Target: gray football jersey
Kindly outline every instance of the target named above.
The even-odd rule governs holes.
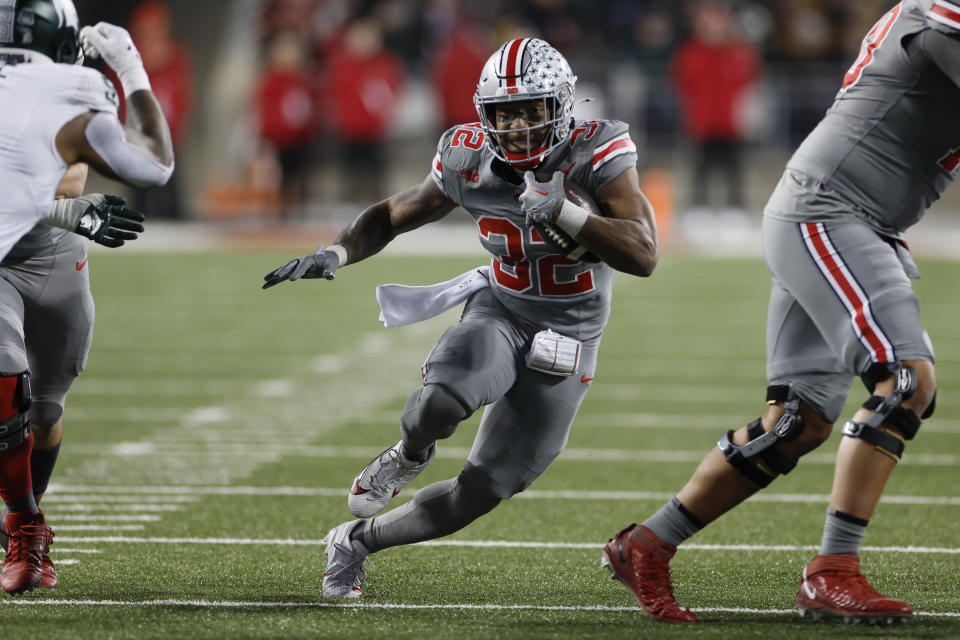
[[[882,233],[897,235],[915,223],[948,186],[960,167],[960,48],[960,0],[904,0],[884,14],[864,38],[859,55],[845,75],[841,88],[826,115],[793,155],[786,168],[810,175],[852,206],[849,210]],[[799,211],[767,211],[780,219],[799,220],[814,218]]]
[[[485,143],[485,133],[478,123],[452,127],[440,139],[432,168],[432,177],[441,191],[470,214],[476,223],[481,244],[491,254],[492,290],[499,301],[519,319],[541,329],[549,328],[568,336],[583,340],[599,336],[609,317],[614,270],[605,263],[590,263],[570,259],[556,251],[525,223],[518,199],[524,183],[514,184],[505,179],[503,168]],[[637,166],[637,153],[626,124],[618,121],[580,121],[571,133],[569,142],[550,154],[536,173],[547,176],[558,170],[566,173],[566,179],[584,188],[594,199],[605,184],[625,170]]]

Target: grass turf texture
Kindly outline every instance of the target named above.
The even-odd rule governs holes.
[[[259,279],[289,256],[276,254],[149,255],[115,253],[94,255],[91,264],[98,319],[91,361],[69,397],[63,453],[44,509],[58,534],[53,548],[62,586],[0,601],[0,627],[8,637],[81,638],[658,638],[841,637],[954,638],[960,636],[956,465],[960,449],[960,332],[954,291],[960,264],[923,261],[924,279],[916,283],[927,327],[938,350],[938,413],[911,444],[885,495],[923,497],[917,504],[883,503],[871,523],[865,545],[901,549],[863,551],[863,569],[879,589],[927,613],[891,630],[804,621],[792,610],[800,573],[819,541],[839,434],[764,493],[771,501],[753,500],[706,528],[673,561],[677,596],[701,616],[700,625],[675,627],[654,624],[637,611],[632,596],[599,567],[600,546],[621,527],[647,516],[680,487],[722,431],[745,423],[763,411],[764,322],[768,281],[761,261],[666,257],[651,280],[619,277],[596,380],[574,427],[567,452],[531,489],[443,542],[549,542],[559,546],[411,546],[376,554],[360,608],[319,596],[325,556],[319,542],[328,529],[349,517],[343,493],[368,459],[398,439],[398,416],[407,392],[419,384],[419,364],[455,313],[403,329],[382,328],[372,290],[381,281],[421,284],[443,280],[476,264],[470,259],[383,256],[343,270],[334,282],[307,281],[259,291]],[[409,498],[417,487],[457,474],[476,431],[476,416],[441,446],[439,456],[398,500]],[[856,383],[847,412],[866,395]],[[761,546],[743,550],[702,547],[734,544]],[[905,547],[934,547],[941,552],[904,552]],[[608,492],[634,492],[617,500]]]

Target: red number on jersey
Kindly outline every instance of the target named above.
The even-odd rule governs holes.
[[[592,269],[579,273],[572,281],[558,282],[556,275],[558,266],[578,264],[578,261],[560,255],[549,255],[537,259],[538,271],[540,278],[541,294],[548,296],[565,296],[581,294],[591,291],[594,287]]]
[[[477,222],[482,237],[489,239],[492,234],[505,238],[508,254],[495,257],[493,265],[494,277],[501,286],[519,292],[527,291],[532,287],[531,263],[526,256],[523,245],[523,229],[511,221],[503,218],[480,217]],[[548,255],[537,259],[537,271],[541,295],[547,296],[568,296],[586,293],[594,289],[594,281],[591,269],[576,275],[574,280],[561,282],[557,280],[556,266],[577,265],[577,261],[558,255]],[[539,241],[534,236],[532,241]]]
[[[876,51],[886,38],[901,11],[902,3],[897,5],[883,16],[871,29],[863,39],[858,57],[845,75],[841,91],[845,91],[856,84],[860,79],[865,68],[874,60]]]
[[[582,134],[584,134],[584,140],[588,140],[592,138],[595,133],[598,126],[598,121],[586,121],[581,124],[585,125],[574,129],[571,135],[570,142],[571,147],[575,145],[578,137]]]
[[[498,283],[505,287],[515,291],[522,292],[531,288],[532,282],[530,275],[531,264],[526,259],[523,247],[523,230],[511,221],[503,218],[493,218],[483,217],[478,220],[478,225],[482,236],[488,239],[492,235],[503,236],[506,242],[508,254],[496,257],[493,264],[493,272]]]
[[[483,146],[485,138],[483,130],[473,128],[462,128],[456,130],[453,135],[451,142],[451,147],[465,146],[471,149],[478,150]]]

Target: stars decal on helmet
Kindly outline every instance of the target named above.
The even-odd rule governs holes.
[[[561,77],[561,59],[559,54],[556,50],[533,42],[529,52],[531,56],[530,83],[537,91],[546,91],[556,87]]]

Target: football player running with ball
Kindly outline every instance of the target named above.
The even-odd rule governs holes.
[[[481,122],[452,127],[442,137],[425,181],[367,208],[324,250],[291,261],[267,275],[264,287],[299,278],[333,278],[336,269],[375,255],[399,234],[443,218],[459,204],[474,218],[482,245],[492,256],[487,279],[470,271],[462,280],[479,286],[449,287],[455,291],[471,291],[460,320],[443,334],[423,365],[423,385],[410,393],[401,417],[401,440],[374,459],[355,479],[348,496],[350,510],[359,518],[334,527],[326,537],[328,562],[322,584],[325,597],[359,598],[365,578],[364,562],[370,554],[392,547],[438,538],[456,532],[534,482],[563,450],[576,413],[595,375],[598,346],[609,315],[614,269],[646,278],[655,270],[659,252],[653,211],[639,188],[636,148],[624,123],[605,120],[577,122],[573,116],[575,78],[562,54],[541,39],[523,38],[508,41],[485,63],[474,98]],[[376,516],[435,457],[438,440],[451,436],[460,422],[486,406],[472,450],[459,476],[421,488],[409,502],[385,514]],[[537,232],[545,223],[557,226],[601,260],[588,262],[568,257]],[[598,204],[603,216],[592,215],[565,198],[564,179],[581,186]],[[427,313],[437,313],[457,301],[455,296]]]
[[[739,430],[724,433],[679,493],[641,525],[633,524],[617,534],[604,549],[603,563],[630,588],[651,618],[669,622],[693,622],[696,615],[676,604],[670,580],[669,562],[680,543],[784,474],[831,435],[854,378],[859,377],[868,391],[863,404],[843,426],[820,549],[802,573],[796,605],[804,616],[886,624],[905,620],[913,614],[910,605],[881,595],[860,572],[859,549],[886,482],[901,456],[935,406],[934,355],[910,280],[920,276],[901,237],[950,184],[960,165],[960,0],[903,0],[883,16],[868,33],[826,116],[796,151],[765,208],[762,231],[765,260],[773,280],[767,322],[767,412]]]
[[[139,186],[165,184],[173,170],[173,154],[168,126],[153,95],[139,55],[125,29],[102,23],[79,32],[78,17],[71,0],[18,0],[0,8],[0,179],[4,195],[0,202],[0,426],[0,496],[4,503],[0,540],[6,548],[0,579],[1,589],[13,595],[39,586],[56,587],[58,579],[48,553],[53,534],[37,504],[46,488],[60,448],[62,414],[67,391],[84,366],[90,346],[94,313],[83,237],[114,248],[137,237],[144,216],[125,208],[121,198],[94,194],[81,196],[89,166],[106,176]],[[127,125],[117,119],[117,91],[101,72],[80,66],[84,50],[89,58],[100,57],[117,72],[127,97]]]

